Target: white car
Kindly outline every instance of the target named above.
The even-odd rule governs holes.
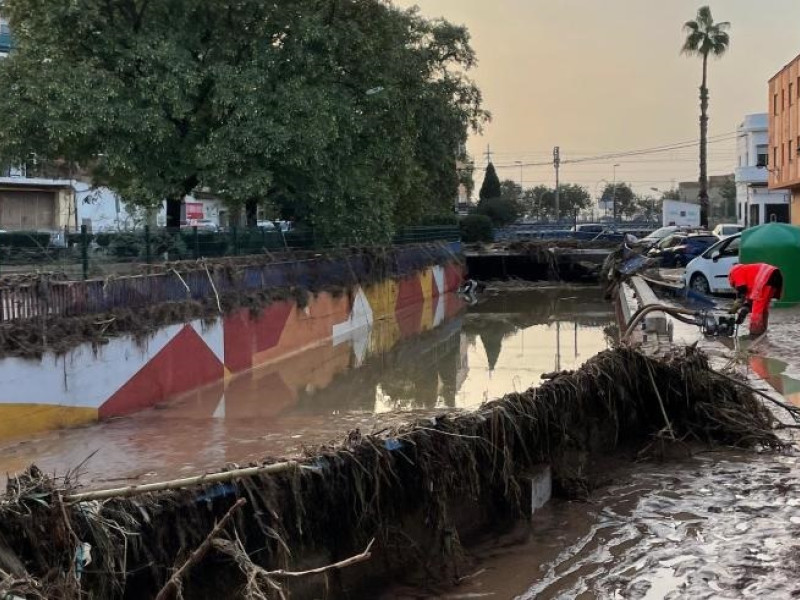
[[[739,263],[739,252],[741,237],[740,233],[725,238],[713,245],[687,265],[685,275],[685,285],[692,290],[705,294],[732,293],[728,278],[729,271],[735,265]]]
[[[740,225],[736,224],[727,224],[723,223],[717,225],[714,229],[712,233],[716,235],[721,239],[723,239],[735,234],[743,232],[744,227]]]

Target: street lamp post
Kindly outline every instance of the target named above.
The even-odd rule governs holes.
[[[661,189],[654,187],[649,188],[656,193],[661,194],[662,194],[662,201],[663,199],[663,193]],[[652,206],[651,210],[654,216],[656,214],[655,203],[656,201],[654,197],[652,204]],[[662,207],[662,215],[663,213],[663,205]]]
[[[612,201],[613,209],[613,215],[614,223],[616,223],[618,218],[617,211],[617,197],[616,174],[616,168],[620,166],[620,164],[613,164],[613,197]]]
[[[601,183],[605,183],[606,187],[611,184],[604,178],[599,180],[596,184],[595,189],[595,195],[597,198],[598,209],[599,209],[601,200],[603,199],[603,195],[598,194],[599,186]],[[603,202],[603,217],[607,216],[607,202]]]

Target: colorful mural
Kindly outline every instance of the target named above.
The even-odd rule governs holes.
[[[269,391],[270,401],[263,406],[266,412],[280,410],[283,403],[292,401],[294,387],[269,367],[299,354],[318,357],[319,363],[346,368],[352,359],[357,367],[369,354],[387,351],[400,340],[435,327],[460,310],[460,303],[452,294],[464,277],[460,263],[432,267],[400,281],[388,280],[338,296],[323,292],[313,297],[303,309],[293,301],[276,302],[254,316],[247,310],[239,310],[211,324],[198,321],[165,327],[141,345],[130,338],[117,338],[97,349],[84,345],[63,356],[45,356],[40,362],[13,358],[0,360],[0,439],[23,437],[41,431],[130,414],[201,388],[213,386],[221,391],[214,411],[225,413],[225,390],[231,386],[256,385]],[[328,368],[319,371],[323,380],[332,376]],[[319,353],[307,353],[317,347]]]

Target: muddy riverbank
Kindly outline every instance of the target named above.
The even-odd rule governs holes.
[[[502,538],[489,540],[474,550],[472,568],[460,585],[440,589],[395,587],[382,596],[383,600],[462,599],[612,599],[641,600],[691,598],[791,598],[800,595],[796,573],[800,563],[800,458],[796,453],[766,454],[722,450],[697,454],[692,458],[676,462],[617,465],[611,476],[615,482],[593,494],[589,502],[570,502],[556,499],[535,514],[530,524]]]

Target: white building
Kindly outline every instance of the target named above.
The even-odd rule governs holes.
[[[754,226],[773,221],[789,223],[790,219],[790,193],[782,190],[767,190],[769,152],[768,117],[766,113],[747,115],[738,128],[737,150],[738,164],[735,174],[737,193],[737,214],[739,224],[747,227]]]

